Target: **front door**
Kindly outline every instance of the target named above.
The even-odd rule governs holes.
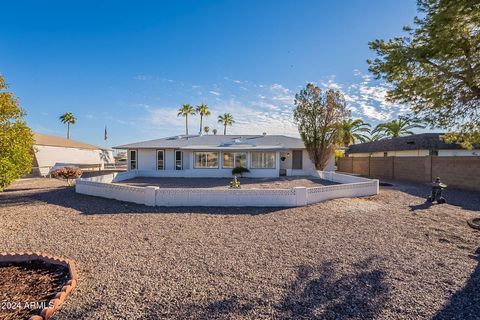
[[[292,169],[296,169],[300,170],[303,169],[303,151],[301,150],[293,150],[292,157]]]

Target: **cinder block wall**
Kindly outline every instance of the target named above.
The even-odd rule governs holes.
[[[352,164],[353,172],[354,172],[363,176],[369,176],[370,173],[369,168],[369,160],[368,156],[367,158],[362,157],[360,158],[351,158],[353,159]]]
[[[370,157],[370,176],[376,178],[382,178],[393,179],[393,172],[394,168],[393,167],[394,163],[393,161],[393,157]]]
[[[476,156],[461,156],[456,157],[432,157],[432,177],[434,178],[438,176],[448,185],[469,190],[480,191],[480,157]]]
[[[339,171],[353,173],[376,178],[393,179],[410,181],[423,183],[430,182],[438,176],[442,179],[443,182],[450,186],[473,191],[480,191],[480,157],[476,156],[436,157],[425,156],[427,157],[360,157],[342,158],[338,159],[338,167]]]
[[[354,157],[342,157],[344,158],[339,158],[337,162],[337,171],[351,173],[353,173],[353,166],[352,168],[353,162]]]
[[[430,166],[432,157],[393,157],[394,165],[394,175],[393,179],[405,180],[419,182],[426,182],[431,181],[431,170]]]

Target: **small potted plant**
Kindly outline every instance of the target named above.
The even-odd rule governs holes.
[[[240,181],[237,180],[237,176],[234,176],[232,181],[230,181],[229,186],[232,189],[239,189],[241,188]]]

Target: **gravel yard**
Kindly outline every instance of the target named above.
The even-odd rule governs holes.
[[[119,182],[119,183],[142,187],[147,186],[157,186],[163,188],[201,188],[224,189],[228,188],[231,178],[160,178],[140,177]],[[308,187],[316,187],[324,185],[331,185],[336,183],[330,181],[308,177],[282,177],[280,178],[239,178],[242,189],[251,189],[255,188],[264,189],[287,189],[299,186]]]
[[[285,209],[266,208],[154,208],[76,194],[61,182],[47,179],[31,179],[18,182],[0,196],[0,242],[2,251],[39,251],[75,259],[79,274],[79,284],[53,319],[355,319],[473,319],[480,315],[480,281],[479,252],[480,232],[467,226],[466,219],[480,216],[480,194],[447,190],[446,197],[450,204],[428,206],[423,203],[428,187],[406,184],[383,188],[378,196],[359,199],[337,199],[306,207]]]

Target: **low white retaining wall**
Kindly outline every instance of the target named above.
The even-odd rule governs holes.
[[[336,198],[367,196],[378,194],[379,189],[378,180],[369,179],[330,172],[323,172],[319,171],[314,176],[327,180],[342,183],[338,185],[312,187],[314,188],[298,187],[287,189],[230,189],[172,188],[166,189],[152,186],[144,187],[138,187],[113,183],[112,182],[128,179],[136,177],[130,173],[111,174],[97,177],[77,179],[76,188],[77,193],[90,195],[153,206],[205,206],[236,207],[250,206],[257,207],[289,207],[302,206]]]

